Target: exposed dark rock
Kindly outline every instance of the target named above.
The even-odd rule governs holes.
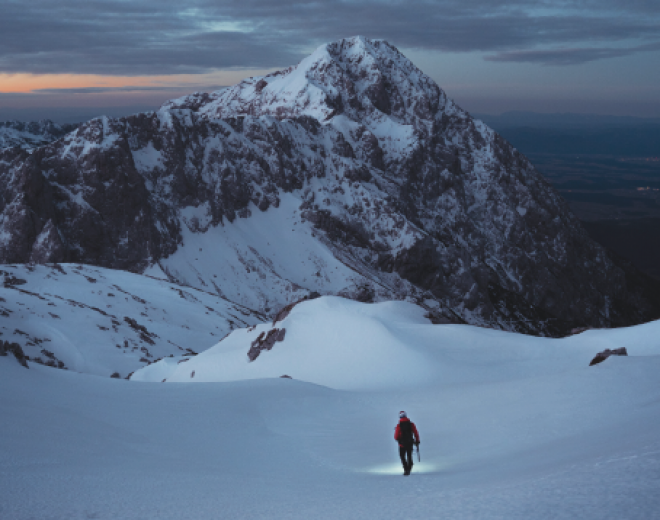
[[[612,355],[619,356],[626,356],[628,355],[626,347],[622,347],[617,349],[606,349],[603,351],[598,353],[592,360],[588,366],[592,366],[598,364],[602,362]]]
[[[575,335],[580,334],[588,330],[590,330],[589,327],[578,327],[571,329],[569,335]]]
[[[142,341],[151,345],[156,344],[152,338],[157,337],[155,333],[149,332],[145,326],[139,324],[135,319],[128,317],[124,317],[124,321],[129,324],[129,326],[137,332],[138,332],[139,336]]]
[[[13,288],[20,285],[26,284],[28,280],[18,278],[4,271],[0,271],[0,276],[4,275],[4,279],[3,284],[5,288]]]
[[[0,340],[0,356],[7,356],[8,354],[12,354],[20,364],[26,368],[29,368],[27,362],[27,358],[24,353],[20,345],[16,343],[12,343],[5,341]]]
[[[466,322],[456,314],[445,311],[447,313],[443,313],[442,311],[433,310],[435,311],[429,311],[425,316],[431,323],[435,325],[446,324],[465,324]]]
[[[267,332],[268,333],[263,332],[253,341],[248,352],[248,357],[250,362],[255,361],[262,351],[267,350],[271,350],[276,342],[285,340],[285,329],[274,328]]]
[[[315,299],[321,296],[318,292],[313,292],[308,295],[298,300],[287,305],[280,310],[275,316],[273,320],[273,325],[280,321],[283,321],[290,313],[293,308],[300,303],[306,301]]]
[[[376,292],[373,286],[367,283],[363,283],[358,286],[356,291],[354,295],[354,300],[364,303],[371,303],[375,301],[376,296]]]

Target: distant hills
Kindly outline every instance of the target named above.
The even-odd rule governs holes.
[[[595,130],[600,129],[660,125],[660,118],[646,118],[626,116],[618,116],[591,114],[561,113],[542,113],[522,111],[509,111],[498,115],[492,115],[475,113],[471,114],[496,129],[501,128],[529,127],[539,129],[554,129],[558,130],[577,129],[590,129]]]
[[[646,118],[607,116],[588,114],[547,114],[511,111],[497,116],[481,114],[474,115],[497,131],[524,154],[607,155],[634,157],[660,156],[660,118]]]

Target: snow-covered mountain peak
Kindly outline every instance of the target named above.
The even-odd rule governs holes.
[[[249,115],[254,116],[270,115],[279,119],[306,116],[325,122],[338,115],[344,115],[362,123],[377,123],[387,117],[399,123],[418,126],[421,120],[431,121],[447,102],[446,96],[433,80],[420,70],[394,47],[382,40],[372,40],[359,36],[320,46],[296,66],[261,77],[248,78],[237,85],[208,95],[198,93],[166,103],[166,108],[190,108],[209,118],[223,118]]]
[[[198,93],[166,103],[160,110],[119,119],[99,118],[83,124],[77,132],[30,153],[14,148],[0,152],[0,262],[81,263],[166,276],[172,281],[214,293],[266,314],[312,293],[337,294],[364,301],[414,300],[435,313],[435,321],[464,322],[538,333],[565,333],[578,326],[607,326],[637,323],[658,316],[650,283],[620,265],[588,237],[562,199],[523,156],[497,134],[453,104],[433,81],[387,42],[357,37],[323,45],[295,66],[209,94]]]
[[[385,162],[399,162],[404,155],[412,153],[419,141],[433,132],[434,125],[441,124],[444,116],[467,120],[469,116],[452,102],[435,82],[395,48],[384,40],[373,40],[357,36],[320,46],[297,65],[262,77],[251,77],[234,86],[209,94],[197,93],[164,103],[163,110],[190,109],[204,119],[214,120],[241,117],[260,117],[269,116],[279,120],[310,117],[322,124],[329,124],[337,129],[351,148],[356,149],[365,143],[370,149],[378,142]]]

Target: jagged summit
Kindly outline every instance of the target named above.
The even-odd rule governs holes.
[[[244,115],[261,116],[268,115],[280,119],[304,116],[309,116],[323,122],[342,115],[354,121],[381,122],[389,118],[399,124],[420,126],[421,121],[431,121],[438,110],[444,109],[448,101],[446,96],[433,80],[421,71],[395,48],[383,40],[370,40],[360,36],[321,46],[296,66],[261,77],[249,78],[234,86],[213,93],[200,100],[199,94],[168,102],[163,106],[169,108],[192,108],[201,115],[211,118],[224,118]]]
[[[390,145],[383,148],[387,154],[398,139],[407,147],[432,132],[435,121],[444,115],[465,114],[454,104],[430,77],[425,74],[395,48],[383,40],[372,40],[359,36],[320,46],[296,66],[264,76],[251,77],[234,86],[208,94],[198,93],[167,102],[162,107],[166,109],[191,109],[205,119],[222,119],[245,116],[270,116],[281,120],[309,116],[324,124],[331,124],[354,140],[375,138]]]
[[[356,37],[321,46],[298,65],[209,94],[198,93],[166,103],[160,110],[119,119],[97,118],[57,142],[28,153],[15,149],[5,150],[0,158],[1,262],[73,262],[146,272],[211,292],[266,314],[312,293],[343,295],[365,301],[408,298],[426,307],[436,321],[457,321],[544,334],[560,334],[576,326],[609,326],[635,323],[657,317],[660,311],[633,270],[617,265],[602,247],[590,240],[563,200],[520,153],[489,128],[455,105],[429,77],[385,41]]]

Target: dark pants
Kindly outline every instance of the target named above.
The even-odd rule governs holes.
[[[400,457],[404,470],[409,471],[412,469],[413,463],[412,453],[413,451],[413,446],[403,446],[399,445],[399,451]]]

